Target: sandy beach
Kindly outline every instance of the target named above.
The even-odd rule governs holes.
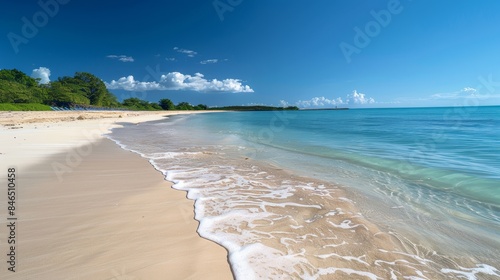
[[[138,155],[124,150],[102,135],[124,122],[135,123],[160,119],[180,112],[0,112],[0,162],[3,190],[0,195],[0,218],[4,226],[0,227],[1,279],[232,279],[225,249],[214,243],[198,236],[196,230],[199,223],[193,219],[193,201],[187,199],[185,192],[172,189],[170,183],[144,159]],[[7,196],[7,173],[16,175],[14,200]],[[8,246],[15,246],[15,263],[8,263],[12,249]],[[16,209],[10,213],[8,207],[13,201]],[[16,226],[11,228],[7,226],[12,223]],[[15,244],[6,244],[15,239]],[[15,265],[14,272],[8,270]]]

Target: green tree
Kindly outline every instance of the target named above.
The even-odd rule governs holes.
[[[190,104],[186,102],[181,102],[177,104],[176,109],[179,110],[193,110],[193,106]]]
[[[120,104],[116,96],[108,91],[108,93],[104,95],[103,99],[102,100],[102,106],[111,107],[118,107]]]
[[[122,105],[128,108],[135,110],[162,110],[162,109],[159,104],[155,103],[151,103],[147,101],[139,99],[140,98],[128,98],[123,101]]]
[[[74,77],[61,77],[51,83],[38,85],[39,79],[35,79],[16,69],[9,70],[4,69],[0,71],[0,102],[9,103],[41,103],[51,105],[63,106],[82,105],[90,105],[111,107],[115,107],[120,104],[117,99],[106,87],[103,81],[92,74],[85,72],[77,72]],[[147,108],[152,108],[149,104]]]
[[[196,106],[195,105],[194,110],[207,110],[208,108],[208,106],[203,104],[200,104]]]
[[[91,103],[89,99],[81,92],[80,92],[75,88],[73,83],[67,83],[68,79],[59,80],[51,83],[48,92],[49,99],[47,103],[48,105],[52,105],[64,107],[68,107],[72,106],[76,104],[81,105],[90,105]]]
[[[46,86],[44,85],[39,86],[37,80],[28,76],[24,73],[16,69],[9,70],[3,68],[0,72],[0,102],[7,103],[43,103],[48,99]]]
[[[159,106],[164,110],[175,110],[176,108],[176,107],[173,102],[169,99],[160,99],[159,102]]]
[[[149,103],[149,105],[152,109],[157,110],[163,110],[163,109],[159,104],[155,103]]]
[[[103,81],[97,77],[89,73],[85,72],[75,72],[74,80],[77,85],[81,86],[80,90],[85,92],[86,96],[90,101],[92,105],[101,106],[108,106],[111,104],[104,104],[104,101],[110,102],[109,97],[106,96],[110,94],[107,89]]]
[[[38,82],[37,79],[35,79],[27,75],[23,72],[16,69],[6,70],[8,69],[3,69],[1,70],[0,71],[0,80],[4,80],[16,82],[23,85],[27,87],[34,87],[38,86]]]
[[[123,106],[131,108],[135,108],[139,106],[140,106],[142,100],[141,100],[138,98],[127,98],[129,99],[125,99],[122,103]]]
[[[4,80],[0,80],[0,103],[25,103],[29,102],[30,96],[29,91],[25,86],[14,81]]]

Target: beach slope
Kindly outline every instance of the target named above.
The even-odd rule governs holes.
[[[0,272],[0,279],[232,279],[225,249],[212,242],[199,237],[196,231],[198,224],[193,218],[193,202],[187,199],[184,193],[171,188],[171,184],[144,159],[138,155],[124,150],[102,135],[121,122],[139,123],[143,121],[160,119],[168,113],[93,113],[55,112],[41,113],[0,113],[0,138],[1,180],[7,189],[7,170],[15,167],[15,211],[13,216],[6,210],[10,200],[5,189],[0,195],[0,218],[4,224],[9,217],[15,217],[15,273],[7,269],[12,265],[7,262],[9,228],[4,226],[0,228],[2,261]]]

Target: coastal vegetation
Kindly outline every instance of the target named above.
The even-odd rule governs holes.
[[[115,95],[108,91],[103,81],[91,74],[84,72],[78,72],[72,77],[61,77],[47,84],[39,84],[40,80],[31,77],[16,69],[8,70],[3,68],[0,72],[0,103],[7,103],[14,104],[18,107],[23,108],[23,104],[41,104],[51,106],[63,107],[84,106],[109,107],[121,107]]]
[[[57,79],[46,84],[41,84],[40,79],[31,77],[16,69],[2,69],[0,72],[0,111],[35,111],[52,110],[52,108],[77,109],[104,109],[137,110],[145,111],[154,110],[226,110],[249,111],[290,110],[298,110],[298,108],[293,106],[284,108],[282,107],[260,106],[231,106],[210,108],[205,104],[193,105],[187,102],[181,102],[176,105],[169,99],[162,99],[157,102],[151,102],[133,97],[119,102],[116,96],[107,89],[105,83],[99,78],[91,73],[83,72],[76,72],[73,77],[65,76]]]
[[[169,99],[161,99],[158,103],[148,101],[133,97],[119,102],[116,96],[107,89],[105,84],[101,79],[90,73],[84,72],[78,72],[72,77],[67,76],[59,78],[46,84],[40,84],[40,79],[35,79],[16,69],[8,70],[3,68],[0,72],[0,110],[5,111],[34,110],[38,111],[43,110],[51,110],[51,107],[74,109],[113,109],[136,110],[205,110],[209,108],[202,104],[194,106],[186,102],[181,102],[176,105]]]
[[[281,107],[268,106],[260,105],[256,105],[252,106],[234,106],[214,107],[209,108],[212,110],[222,110],[241,111],[263,111],[292,110],[299,110],[299,108],[295,106]]]

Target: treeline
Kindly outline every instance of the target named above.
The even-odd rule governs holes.
[[[176,105],[169,99],[162,99],[157,103],[150,102],[136,98],[128,98],[123,101],[122,105],[126,108],[136,110],[207,110],[209,106],[201,104],[194,106],[186,102],[181,102]]]
[[[47,84],[39,84],[40,79],[35,79],[16,69],[8,70],[3,68],[0,72],[0,103],[13,104],[42,104],[50,106],[70,108],[78,107],[81,108],[106,108],[140,110],[205,110],[209,108],[202,104],[194,106],[186,102],[181,102],[176,105],[169,99],[162,99],[156,103],[134,98],[125,99],[123,102],[119,102],[115,95],[108,90],[102,80],[92,74],[85,72],[78,72],[72,77],[65,76],[58,79]],[[10,106],[13,108],[36,108],[36,106]],[[4,105],[3,108],[10,108]]]
[[[292,110],[298,110],[300,109],[296,106],[280,107],[266,106],[259,105],[255,106],[233,106],[215,107],[209,108],[212,110],[223,110],[242,111],[271,111]]]
[[[51,110],[48,106],[68,108],[86,108],[91,109],[102,108],[136,110],[218,110],[251,111],[292,110],[300,110],[295,106],[283,107],[261,106],[230,106],[210,108],[207,105],[201,104],[194,106],[186,102],[181,102],[176,105],[169,99],[162,99],[156,103],[143,100],[136,98],[129,98],[119,102],[115,95],[108,90],[102,80],[92,74],[85,72],[76,72],[73,77],[65,76],[57,79],[46,84],[40,84],[40,79],[35,79],[16,69],[8,70],[3,68],[0,72],[0,110]]]
[[[84,72],[78,72],[72,77],[62,77],[54,81],[47,84],[39,84],[39,79],[35,79],[16,69],[10,70],[0,70],[0,103],[35,103],[53,106],[68,107],[76,105],[89,105],[101,107],[115,107],[120,105],[116,97],[106,89],[104,82],[92,74]]]

